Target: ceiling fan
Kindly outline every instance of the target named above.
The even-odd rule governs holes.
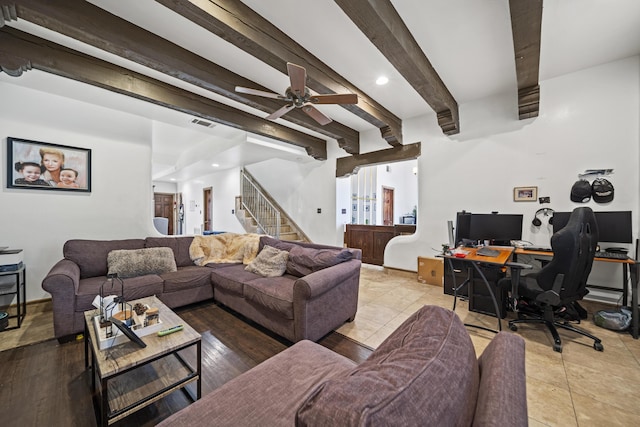
[[[304,67],[291,63],[287,63],[287,69],[290,81],[290,87],[287,88],[284,95],[238,86],[234,87],[236,92],[282,100],[286,102],[286,105],[266,117],[266,119],[275,120],[295,108],[300,108],[308,115],[320,124],[325,126],[333,120],[314,107],[313,104],[355,104],[359,101],[357,94],[328,94],[312,95],[306,85],[306,71]]]

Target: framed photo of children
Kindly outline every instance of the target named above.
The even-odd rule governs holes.
[[[7,187],[12,188],[77,192],[91,192],[91,150],[75,147],[16,138],[7,137]]]

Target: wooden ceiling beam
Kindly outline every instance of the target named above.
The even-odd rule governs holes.
[[[30,69],[36,69],[68,78],[188,114],[249,132],[286,142],[304,148],[309,155],[319,160],[327,160],[326,141],[306,134],[207,98],[107,62],[12,28],[6,26],[0,29],[0,69],[15,77]]]
[[[417,159],[421,153],[421,142],[409,144],[371,152],[336,159],[336,177],[346,177],[351,175],[357,173],[360,167],[378,165],[388,163]]]
[[[437,114],[438,123],[444,134],[449,135],[456,134],[460,132],[458,107],[457,103],[430,62],[389,0],[334,0],[337,4],[354,23],[370,40]]]
[[[19,18],[46,28],[179,79],[270,114],[282,106],[282,102],[272,99],[255,97],[235,92],[235,86],[244,86],[271,92],[271,90],[226,69],[179,46],[110,13],[84,0],[69,0],[62,2],[53,2],[37,0],[0,0],[0,27],[7,21]],[[337,140],[340,147],[352,154],[359,154],[359,132],[336,121],[324,126],[320,125],[303,112],[297,109],[286,115],[289,121]],[[82,22],[89,25],[77,25]]]
[[[287,75],[286,62],[292,62],[306,68],[308,78],[307,86],[318,93],[341,93],[350,92],[358,95],[359,101],[357,105],[342,105],[342,107],[382,130],[380,135],[391,145],[402,145],[402,121],[362,91],[334,71],[274,25],[258,14],[239,0],[155,0],[159,3]]]
[[[540,97],[539,84],[539,71],[541,36],[541,28],[543,0],[509,0],[509,6],[510,10],[518,91],[518,101],[519,119],[537,117],[539,113],[539,101]]]

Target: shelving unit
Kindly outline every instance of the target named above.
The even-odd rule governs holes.
[[[16,307],[16,314],[11,314],[7,317],[11,324],[11,319],[17,319],[17,325],[11,326],[10,324],[4,331],[20,328],[27,311],[26,304],[26,266],[22,265],[18,270],[10,271],[0,272],[0,278],[9,277],[13,276],[15,278],[12,282],[0,284],[0,297],[7,295],[15,295],[17,300]]]

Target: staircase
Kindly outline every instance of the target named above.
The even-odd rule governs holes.
[[[269,195],[246,170],[241,170],[241,186],[242,194],[236,197],[236,216],[243,225],[246,232],[252,233],[267,234],[271,236],[282,240],[310,242],[309,239],[295,223]]]

